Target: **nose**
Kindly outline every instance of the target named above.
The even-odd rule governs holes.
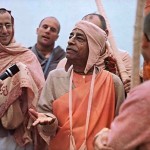
[[[69,38],[68,43],[69,44],[74,44],[75,42],[75,36],[71,36],[73,37]]]
[[[2,25],[1,31],[2,33],[6,33],[7,31],[7,29],[5,25]]]
[[[51,27],[47,27],[46,30],[48,32],[52,31],[51,30]]]

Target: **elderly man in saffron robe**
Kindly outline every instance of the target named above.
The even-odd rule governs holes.
[[[42,130],[39,130],[41,135],[43,134],[43,138],[49,143],[49,149],[54,150],[73,150],[78,149],[83,150],[87,148],[87,150],[93,150],[93,139],[99,130],[106,126],[109,127],[114,118],[117,113],[118,109],[120,105],[124,99],[124,88],[122,83],[118,76],[107,71],[103,69],[104,65],[104,61],[105,55],[109,55],[109,53],[105,53],[104,48],[106,43],[107,37],[106,33],[95,25],[89,22],[85,21],[79,21],[74,28],[70,34],[68,44],[66,51],[67,62],[65,68],[68,68],[70,65],[69,69],[57,69],[51,72],[50,73],[47,79],[46,84],[44,87],[38,104],[39,112],[36,112],[30,108],[30,112],[35,119],[34,126],[40,123],[39,128]],[[51,136],[50,143],[48,137]],[[70,64],[74,64],[71,67]]]
[[[111,51],[111,57],[110,55],[105,58],[104,57],[105,67],[104,69],[113,73],[117,75],[121,78],[120,70],[117,66],[117,58],[120,57],[121,59],[121,61],[119,61],[125,68],[127,74],[129,78],[127,79],[123,82],[126,94],[129,92],[130,88],[130,84],[131,80],[130,81],[131,76],[132,64],[132,59],[128,53],[129,52],[123,51],[125,50],[118,49],[118,54],[116,55],[115,53],[115,56],[112,47],[109,42],[108,40],[106,46],[106,48],[105,46],[107,52],[108,50],[110,54]],[[109,28],[108,30],[107,25],[105,19],[102,15],[95,13],[90,13],[82,18],[82,20],[85,20],[95,24],[96,25],[100,28],[104,30],[106,33],[108,37],[109,34]],[[65,58],[58,63],[57,68],[61,68],[64,67],[67,61],[67,59]]]
[[[17,64],[20,71],[12,77],[7,78],[2,82],[2,86],[0,90],[0,120],[1,118],[0,125],[0,149],[3,150],[33,150],[33,138],[31,135],[32,131],[30,127],[32,123],[29,116],[28,109],[31,108],[35,109],[35,108],[43,86],[45,82],[41,67],[35,55],[29,50],[17,43],[14,39],[14,19],[10,11],[4,8],[0,8],[0,65],[0,73],[2,73],[9,67],[13,64]]]

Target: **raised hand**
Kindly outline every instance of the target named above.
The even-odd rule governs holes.
[[[131,81],[132,80],[128,79],[123,82],[126,93],[128,93],[130,91],[131,85]]]
[[[39,124],[42,125],[48,125],[52,124],[55,120],[56,119],[49,116],[47,116],[43,113],[39,113],[33,109],[29,109],[29,113],[31,117],[34,121],[32,125],[35,126]]]

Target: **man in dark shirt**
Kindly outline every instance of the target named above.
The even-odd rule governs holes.
[[[59,37],[60,25],[59,21],[54,17],[45,17],[40,23],[38,28],[37,29],[37,43],[32,47],[29,48],[34,52],[38,59],[40,63],[44,73],[45,79],[47,78],[48,74],[51,70],[55,69],[58,63],[61,59],[65,57],[65,51],[59,46],[55,47],[55,42],[58,38]]]

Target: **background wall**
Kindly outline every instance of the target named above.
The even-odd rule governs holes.
[[[39,23],[44,17],[49,16],[55,16],[60,21],[61,25],[61,30],[59,39],[57,40],[57,44],[61,45],[65,49],[69,35],[69,34],[73,27],[75,23],[81,19],[85,15],[89,13],[97,11],[95,0],[75,0],[77,1],[71,0],[6,0],[0,0],[0,6],[11,10],[13,15],[15,19],[15,37],[17,41],[28,47],[34,45],[36,41],[36,28],[38,27]],[[135,20],[136,6],[136,0],[103,0],[102,2],[111,26],[114,36],[115,36],[118,47],[127,51],[132,55],[133,43],[134,24]]]

